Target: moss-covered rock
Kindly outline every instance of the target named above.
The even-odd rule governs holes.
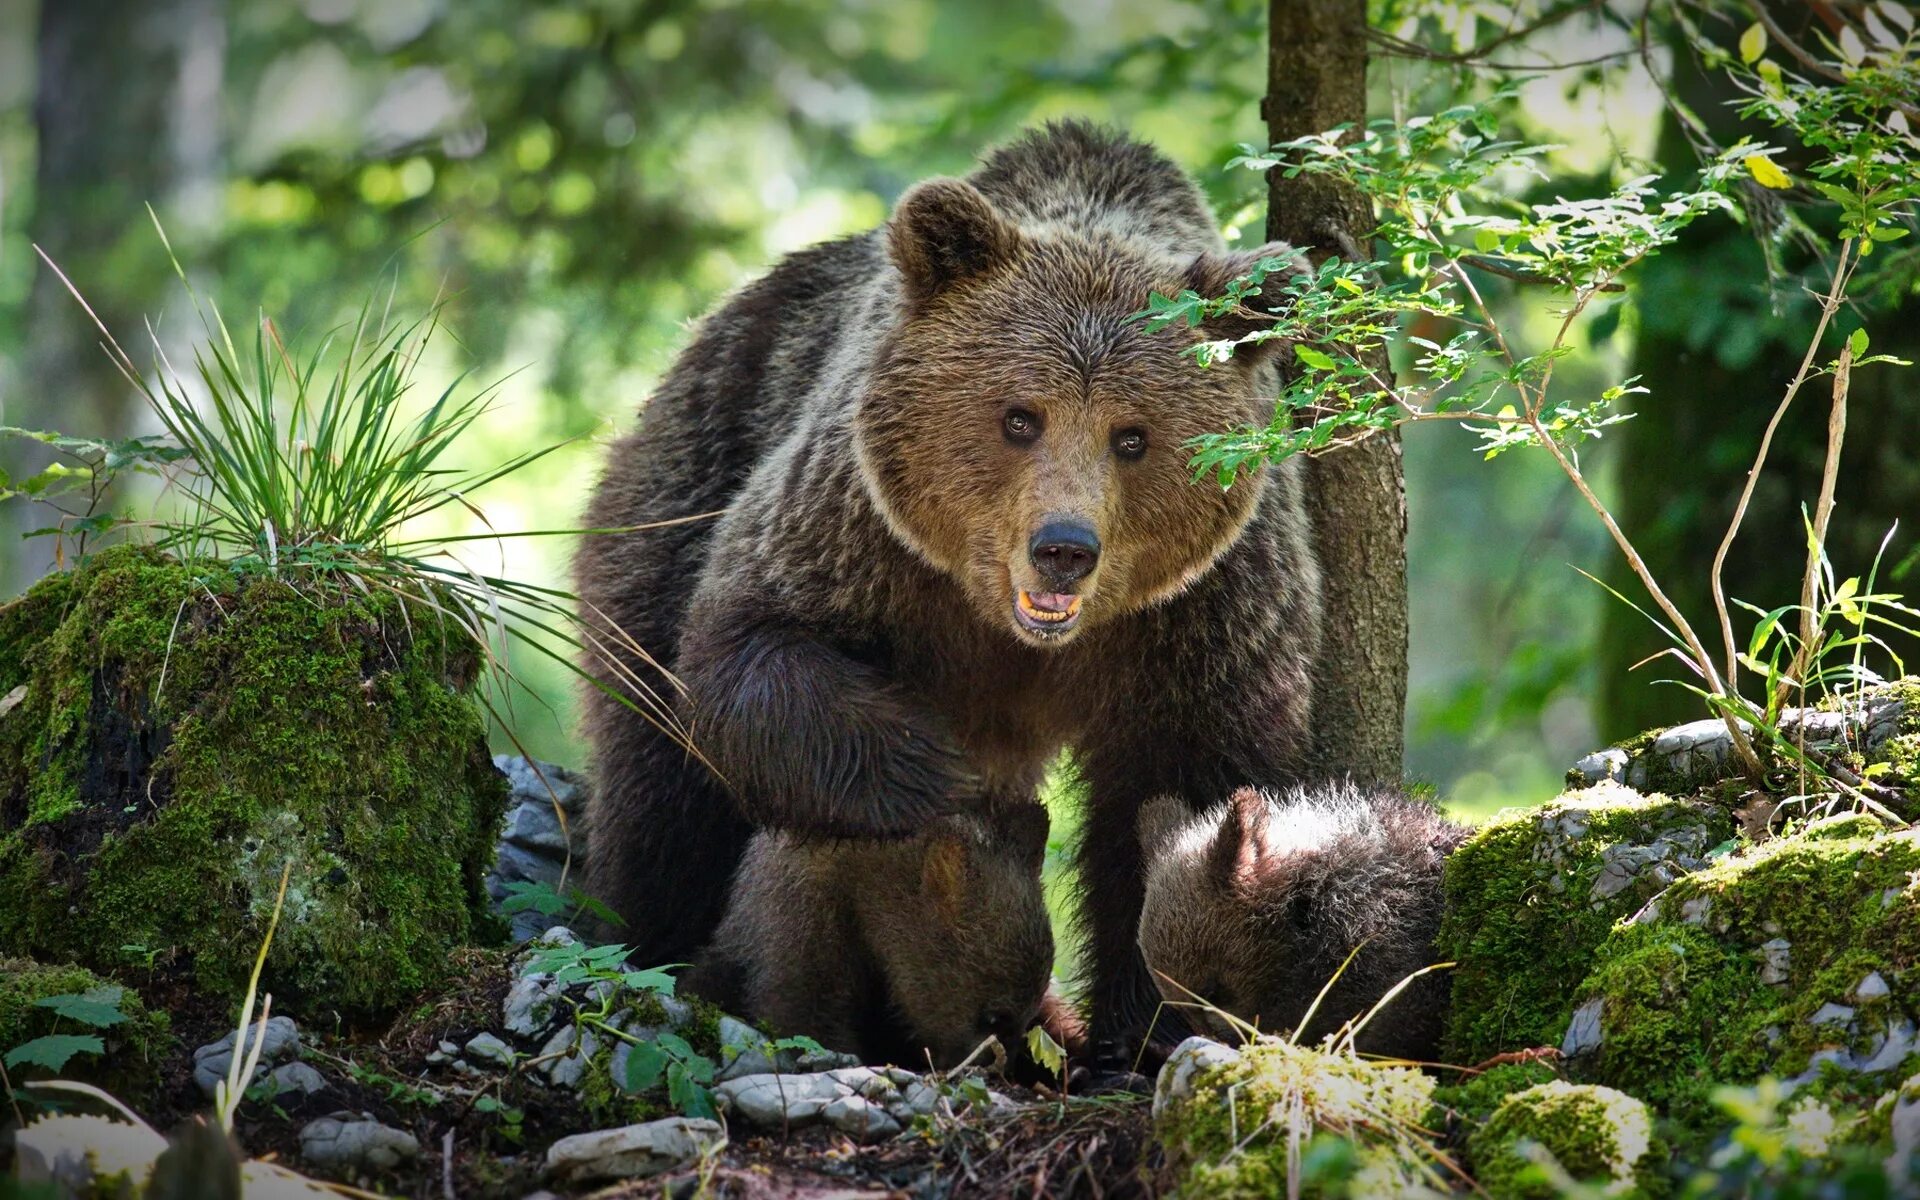
[[[1594,952],[1618,920],[1631,915],[1657,892],[1703,862],[1708,851],[1732,836],[1733,818],[1717,805],[1640,794],[1614,784],[1603,784],[1563,796],[1538,809],[1506,814],[1483,826],[1448,860],[1444,881],[1446,911],[1439,941],[1439,954],[1456,962],[1446,1048],[1450,1062],[1475,1063],[1507,1050],[1560,1043],[1572,1014],[1575,991],[1592,966]]]
[[[1710,1139],[1721,1117],[1712,1101],[1716,1088],[1773,1076],[1846,1112],[1867,1110],[1920,1065],[1915,996],[1920,994],[1920,830],[1886,831],[1872,818],[1842,815],[1729,856],[1679,880],[1600,945],[1575,998],[1592,1023],[1585,1037],[1569,1040],[1579,1076],[1625,1088],[1657,1105],[1688,1140]]]
[[[1643,1102],[1611,1088],[1552,1081],[1509,1095],[1467,1142],[1474,1178],[1493,1200],[1552,1200],[1564,1192],[1553,1174],[1553,1166],[1575,1181],[1598,1185],[1605,1196],[1648,1197],[1665,1194],[1664,1153],[1654,1136],[1652,1116]]]
[[[1364,1060],[1351,1054],[1301,1046],[1279,1039],[1263,1039],[1235,1051],[1195,1037],[1184,1044],[1164,1071],[1155,1101],[1155,1125],[1178,1196],[1249,1200],[1289,1194],[1290,1156],[1299,1147],[1301,1195],[1331,1197],[1444,1195],[1448,1188],[1426,1124],[1433,1097],[1433,1078],[1417,1070]]]
[[[173,1045],[168,1015],[148,1009],[136,993],[75,965],[47,966],[25,959],[0,957],[0,1056],[41,1038],[62,1035],[99,1037],[101,1052],[74,1054],[58,1072],[18,1063],[9,1072],[14,1084],[53,1076],[93,1083],[134,1104],[142,1104],[157,1091],[161,1060]],[[120,1019],[111,1023],[79,1021],[41,1002],[57,997],[83,997],[120,1013]]]
[[[487,757],[483,723],[469,692],[480,668],[479,652],[464,631],[384,589],[249,573],[216,563],[183,564],[144,547],[107,551],[0,610],[0,689],[24,689],[0,722],[0,950],[105,967],[122,944],[176,949],[203,987],[231,996],[243,988],[285,868],[290,869],[284,912],[268,964],[268,983],[283,999],[370,1014],[404,1001],[440,970],[448,952],[489,920],[481,883],[504,804],[504,784]]]

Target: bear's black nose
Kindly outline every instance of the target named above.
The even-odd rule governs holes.
[[[1064,589],[1084,578],[1094,570],[1100,554],[1100,541],[1094,530],[1082,522],[1070,520],[1054,520],[1045,524],[1032,536],[1029,546],[1030,561],[1051,588]]]

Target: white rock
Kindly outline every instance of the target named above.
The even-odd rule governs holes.
[[[826,1105],[820,1114],[825,1123],[861,1141],[873,1141],[896,1135],[901,1131],[901,1124],[881,1106],[860,1095],[842,1097]]]
[[[553,1025],[564,988],[546,974],[533,974],[516,979],[503,1002],[502,1010],[504,1027],[509,1034],[529,1039],[538,1037]]]
[[[620,1179],[647,1178],[689,1165],[726,1141],[721,1127],[713,1121],[695,1118],[674,1117],[640,1124],[570,1136],[557,1141],[547,1150],[546,1167],[550,1177],[558,1183],[581,1184]]]
[[[1894,1021],[1885,1032],[1884,1039],[1870,1056],[1858,1064],[1857,1070],[1869,1073],[1893,1070],[1906,1061],[1920,1043],[1920,1033],[1913,1022],[1903,1017]]]
[[[1845,1025],[1852,1021],[1855,1010],[1851,1007],[1830,1002],[1825,1004],[1808,1018],[1810,1025]]]
[[[419,1151],[418,1141],[410,1134],[372,1120],[359,1118],[350,1113],[337,1113],[310,1122],[300,1130],[301,1156],[310,1165],[349,1173],[388,1170],[416,1157]]]
[[[842,1097],[855,1094],[854,1089],[835,1078],[833,1072],[802,1075],[766,1074],[740,1077],[717,1085],[714,1089],[715,1103],[724,1111],[751,1125],[767,1128],[778,1128],[808,1124],[818,1119],[827,1106]]]
[[[1791,944],[1787,939],[1775,937],[1760,946],[1764,960],[1761,967],[1760,976],[1762,982],[1771,985],[1784,984],[1789,979],[1791,960]]]
[[[328,1085],[327,1080],[319,1071],[305,1062],[297,1061],[279,1065],[267,1076],[276,1096],[285,1095],[309,1096],[324,1090]]]
[[[1197,1076],[1208,1069],[1234,1062],[1240,1057],[1239,1052],[1221,1043],[1196,1035],[1185,1039],[1172,1053],[1160,1071],[1156,1084],[1152,1111],[1156,1120],[1168,1106],[1191,1096]]]
[[[1853,991],[1851,998],[1858,1002],[1864,1002],[1885,997],[1890,994],[1890,987],[1880,973],[1876,971],[1865,976]]]
[[[1891,1130],[1892,1152],[1885,1162],[1885,1170],[1896,1187],[1912,1182],[1916,1163],[1920,1163],[1920,1072],[1907,1079],[1901,1087],[1891,1113]]]
[[[515,1057],[514,1050],[498,1037],[490,1032],[483,1031],[468,1041],[465,1047],[465,1054],[467,1058],[478,1063],[506,1069],[512,1067]]]
[[[1563,1056],[1570,1058],[1580,1057],[1599,1049],[1604,1039],[1602,1024],[1604,1009],[1604,998],[1596,996],[1582,1003],[1574,1012],[1560,1049]]]

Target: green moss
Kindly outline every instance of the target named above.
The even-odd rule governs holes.
[[[268,984],[282,999],[371,1014],[410,998],[488,919],[481,881],[504,805],[504,785],[486,757],[483,722],[467,692],[478,670],[477,650],[462,632],[386,592],[236,573],[220,564],[182,565],[146,548],[109,551],[36,587],[25,602],[44,614],[57,597],[62,617],[23,655],[29,691],[0,727],[0,948],[105,967],[110,948],[129,943],[183,950],[201,986],[231,996],[243,987],[285,868],[289,870],[285,910],[268,964]]]
[[[1439,942],[1441,956],[1457,962],[1445,1052],[1451,1062],[1474,1064],[1503,1051],[1559,1043],[1571,1015],[1573,994],[1592,964],[1593,953],[1619,918],[1633,914],[1665,882],[1659,870],[1644,870],[1625,887],[1596,898],[1595,886],[1612,852],[1661,842],[1696,856],[1732,835],[1732,818],[1720,807],[1639,794],[1617,785],[1604,784],[1564,796],[1539,809],[1516,813],[1481,827],[1448,861],[1444,883],[1446,910]]]
[[[1485,1121],[1508,1095],[1557,1079],[1555,1071],[1546,1062],[1533,1061],[1501,1064],[1469,1077],[1459,1083],[1435,1087],[1434,1104],[1464,1120],[1476,1123]]]
[[[35,1002],[52,996],[80,995],[116,985],[77,965],[45,966],[26,959],[0,958],[0,1055],[39,1037],[58,1034],[92,1035],[101,1038],[105,1049],[100,1055],[77,1054],[59,1073],[59,1077],[97,1084],[130,1104],[141,1105],[158,1093],[160,1062],[173,1045],[167,1013],[149,1010],[135,991],[121,988],[118,1009],[127,1019],[107,1028],[93,1027],[66,1018]],[[49,1077],[54,1073],[22,1065],[10,1072],[13,1082]]]
[[[1579,988],[1580,999],[1597,998],[1601,1005],[1601,1046],[1576,1066],[1582,1077],[1631,1090],[1657,1106],[1676,1129],[1676,1141],[1698,1148],[1715,1137],[1724,1119],[1712,1099],[1722,1085],[1752,1083],[1764,1076],[1801,1077],[1801,1095],[1827,1101],[1843,1114],[1870,1108],[1880,1094],[1920,1066],[1920,1055],[1875,1064],[1882,1030],[1902,1017],[1894,1000],[1920,989],[1920,831],[1880,832],[1876,822],[1849,816],[1826,821],[1727,858],[1675,882],[1636,924],[1621,926],[1596,950],[1594,970]],[[1887,997],[1856,999],[1855,990],[1874,972],[1889,986]],[[1812,1018],[1830,1003],[1840,1019],[1814,1024]]]
[[[1246,1045],[1235,1059],[1196,1072],[1190,1096],[1161,1106],[1155,1122],[1179,1196],[1243,1200],[1288,1195],[1289,1146],[1302,1144],[1302,1196],[1354,1196],[1404,1195],[1423,1187],[1444,1190],[1425,1123],[1433,1097],[1433,1078],[1413,1069],[1386,1065],[1272,1039]]]
[[[1564,1194],[1534,1157],[1543,1150],[1573,1179],[1603,1186],[1610,1197],[1650,1197],[1664,1194],[1665,1182],[1658,1170],[1665,1154],[1654,1136],[1651,1116],[1642,1102],[1615,1089],[1553,1081],[1510,1095],[1467,1143],[1476,1181],[1493,1200],[1550,1200]]]

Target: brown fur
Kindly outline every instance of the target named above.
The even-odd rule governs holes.
[[[687,988],[784,1034],[804,1034],[870,1062],[953,1067],[991,1033],[1014,1049],[1040,1014],[1050,979],[1054,945],[1039,882],[1047,819],[1039,805],[1022,805],[987,822],[961,817],[942,818],[917,837],[894,840],[807,841],[791,833],[762,832],[751,840],[714,942],[685,980]]]
[[[1151,1017],[1156,996],[1134,944],[1143,884],[1135,817],[1147,797],[1176,792],[1196,807],[1241,785],[1281,785],[1294,777],[1310,704],[1308,670],[1318,638],[1318,588],[1293,464],[1247,474],[1229,491],[1190,482],[1183,440],[1270,417],[1273,369],[1261,353],[1203,370],[1181,352],[1218,331],[1171,328],[1150,335],[1132,318],[1151,292],[1217,284],[1252,259],[1226,253],[1196,188],[1151,149],[1081,124],[1053,125],[993,154],[966,180],[932,180],[907,193],[886,229],[793,255],[713,313],[647,406],[638,429],[615,445],[587,523],[605,528],[726,509],[718,520],[584,540],[575,572],[582,597],[670,665],[688,689],[681,711],[713,771],[598,691],[587,696],[596,785],[590,821],[589,887],[626,917],[643,959],[684,959],[709,938],[754,825],[828,836],[911,836],[936,816],[1031,799],[1046,762],[1070,746],[1092,790],[1080,858],[1095,1034],[1122,1060]],[[1015,620],[1014,590],[1037,586],[1027,546],[1040,523],[1063,517],[1098,533],[1099,567],[1072,587],[1084,606],[1073,630],[1043,637]],[[1044,427],[1031,446],[1010,444],[1002,423],[1013,405],[1035,414]],[[1115,450],[1119,431],[1144,431],[1145,455],[1129,462]]]
[[[1365,1013],[1402,979],[1435,962],[1434,943],[1441,917],[1441,864],[1466,833],[1429,806],[1399,793],[1340,784],[1290,790],[1276,797],[1243,788],[1227,804],[1197,818],[1180,801],[1154,801],[1143,810],[1140,834],[1151,863],[1138,938],[1143,956],[1169,1002],[1190,1002],[1195,997],[1270,1032],[1296,1031],[1324,985],[1338,976],[1301,1036],[1313,1041]],[[1449,990],[1446,976],[1432,973],[1414,982],[1365,1026],[1356,1043],[1362,1051],[1430,1061],[1435,1057]],[[1229,1037],[1233,1027],[1216,1014],[1200,1016]]]

